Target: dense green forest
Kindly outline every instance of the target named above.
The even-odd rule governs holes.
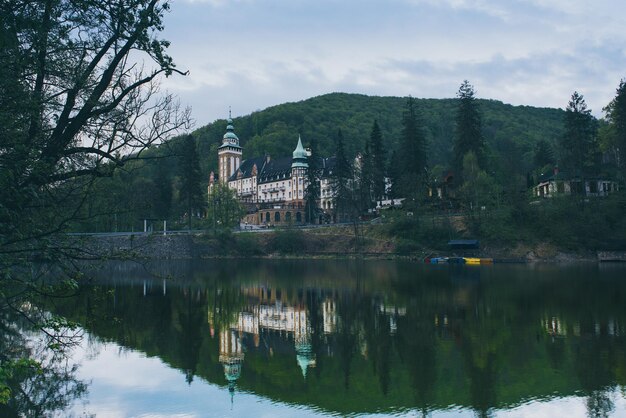
[[[348,157],[363,152],[366,139],[369,135],[374,120],[378,121],[389,154],[398,147],[402,126],[402,116],[407,98],[368,96],[356,94],[333,93],[294,103],[286,103],[234,119],[234,125],[244,150],[244,159],[268,153],[273,156],[289,155],[293,150],[299,133],[306,146],[312,137],[317,138],[320,155],[327,156],[334,154],[333,138],[339,128],[343,131]],[[535,145],[542,139],[555,146],[563,131],[564,112],[558,109],[538,108],[527,106],[514,106],[493,100],[478,100],[483,120],[483,135],[495,158],[509,160],[514,151],[518,172],[525,173],[533,168],[533,154]],[[428,144],[428,161],[430,166],[442,165],[447,166],[452,158],[455,116],[457,111],[458,99],[415,99],[421,112]],[[198,151],[203,162],[202,169],[205,176],[217,167],[217,148],[226,129],[226,120],[218,120],[192,132],[198,143]]]
[[[403,111],[407,99],[399,97],[381,97],[339,93],[333,93],[298,102],[281,104],[234,119],[235,130],[244,149],[244,159],[266,154],[276,157],[290,155],[300,134],[306,147],[315,138],[320,156],[334,155],[334,136],[339,128],[343,132],[347,156],[351,158],[362,152],[374,121],[379,123],[387,158],[386,165],[400,145]],[[188,204],[180,191],[187,187],[181,173],[185,172],[185,161],[192,159],[185,155],[185,136],[179,136],[159,145],[154,145],[143,154],[144,159],[128,163],[112,177],[98,180],[89,195],[83,221],[73,223],[76,230],[101,231],[127,230],[141,228],[141,218],[172,219],[171,226],[184,225]],[[482,120],[482,131],[486,143],[490,174],[497,178],[525,178],[527,172],[536,169],[535,150],[538,143],[547,144],[555,150],[559,138],[563,133],[564,111],[557,109],[507,105],[499,101],[478,99]],[[458,99],[415,99],[426,141],[427,163],[433,180],[452,166],[455,120],[458,104]],[[227,122],[219,119],[190,133],[196,141],[196,159],[199,163],[200,176],[192,181],[196,182],[195,188],[206,191],[210,171],[217,171],[217,148],[221,145]],[[196,213],[201,212],[203,208],[197,208]]]

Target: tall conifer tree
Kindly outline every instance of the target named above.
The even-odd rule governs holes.
[[[396,188],[401,196],[414,198],[419,196],[425,179],[425,175],[427,167],[426,142],[425,132],[422,126],[423,122],[416,100],[412,97],[408,97],[402,119],[402,135],[400,141],[400,150],[399,161],[395,161],[400,165],[399,176],[399,187]]]
[[[598,150],[596,139],[596,122],[587,106],[583,96],[577,92],[574,92],[567,106],[565,116],[565,134],[560,138],[561,154],[561,163],[565,170],[569,171],[571,175],[583,175],[587,174],[594,169],[596,157]]]
[[[365,145],[365,150],[361,158],[359,168],[355,167],[355,176],[358,182],[361,205],[361,209],[368,209],[371,207],[373,194],[373,176],[374,156],[372,152],[371,139],[367,139]]]
[[[397,198],[401,196],[400,184],[401,172],[400,164],[398,162],[399,158],[397,150],[393,150],[392,154],[390,158],[389,163],[387,171],[388,172],[391,184],[390,197],[393,198]]]
[[[353,202],[351,188],[353,184],[352,168],[346,156],[343,135],[341,129],[339,129],[335,138],[335,149],[336,161],[332,176],[332,187],[336,211],[339,221],[347,216],[351,210]]]
[[[474,153],[481,168],[485,169],[484,152],[485,144],[482,136],[481,127],[482,123],[479,108],[475,96],[474,87],[465,79],[457,92],[457,96],[459,100],[456,118],[454,150],[454,167],[457,178],[462,177],[463,165],[463,160],[466,154],[470,152]]]
[[[371,145],[370,146],[372,157],[372,194],[374,199],[379,202],[381,201],[385,193],[385,186],[386,168],[385,164],[386,160],[385,150],[383,143],[382,134],[378,123],[375,119],[370,136]]]
[[[615,138],[615,144],[619,151],[618,156],[619,160],[618,161],[623,178],[626,179],[626,80],[622,79],[616,91],[616,96],[608,107],[607,115],[614,128]]]
[[[320,174],[320,158],[318,155],[317,139],[313,136],[309,144],[309,148],[311,152],[311,156],[308,160],[307,183],[305,199],[306,201],[306,219],[308,223],[315,223],[316,219],[316,215],[317,201],[320,196],[320,186],[319,182]]]
[[[202,208],[203,201],[202,197],[201,174],[198,153],[197,154],[196,141],[192,135],[186,135],[181,143],[180,160],[180,199],[186,206],[188,217],[188,225],[191,230],[191,220],[194,213]]]

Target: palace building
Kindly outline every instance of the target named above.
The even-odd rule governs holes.
[[[216,181],[226,185],[235,192],[237,197],[248,212],[241,221],[255,225],[281,225],[293,223],[297,224],[305,222],[305,201],[308,182],[309,158],[319,158],[321,195],[317,196],[316,223],[322,223],[330,219],[333,208],[332,189],[330,179],[335,159],[311,156],[310,151],[304,149],[300,136],[292,155],[275,159],[268,155],[242,160],[243,150],[235,133],[232,119],[229,116],[227,128],[222,144],[218,149],[218,174],[210,173],[209,193]]]

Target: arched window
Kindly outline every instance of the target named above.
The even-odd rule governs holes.
[[[289,211],[285,213],[285,221],[287,222],[291,221],[291,211],[290,213]]]
[[[275,212],[274,219],[275,222],[280,222],[280,214],[279,212]]]
[[[266,222],[270,222],[270,213],[268,212],[266,212],[265,216],[265,220]]]
[[[296,220],[297,222],[301,222],[302,221],[302,217],[301,212],[297,212],[296,215]]]

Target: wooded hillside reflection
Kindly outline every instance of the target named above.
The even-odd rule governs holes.
[[[235,403],[237,391],[248,391],[273,399],[341,413],[388,411],[415,408],[423,412],[455,406],[471,408],[480,416],[490,416],[495,409],[509,408],[530,400],[573,395],[586,396],[589,416],[604,416],[615,408],[610,393],[626,384],[626,318],[624,269],[617,266],[492,266],[484,267],[419,265],[411,263],[384,262],[282,261],[167,263],[144,266],[114,264],[98,269],[100,279],[83,289],[78,299],[54,307],[57,312],[79,322],[92,334],[161,359],[183,371],[189,383],[196,377],[230,388]]]

